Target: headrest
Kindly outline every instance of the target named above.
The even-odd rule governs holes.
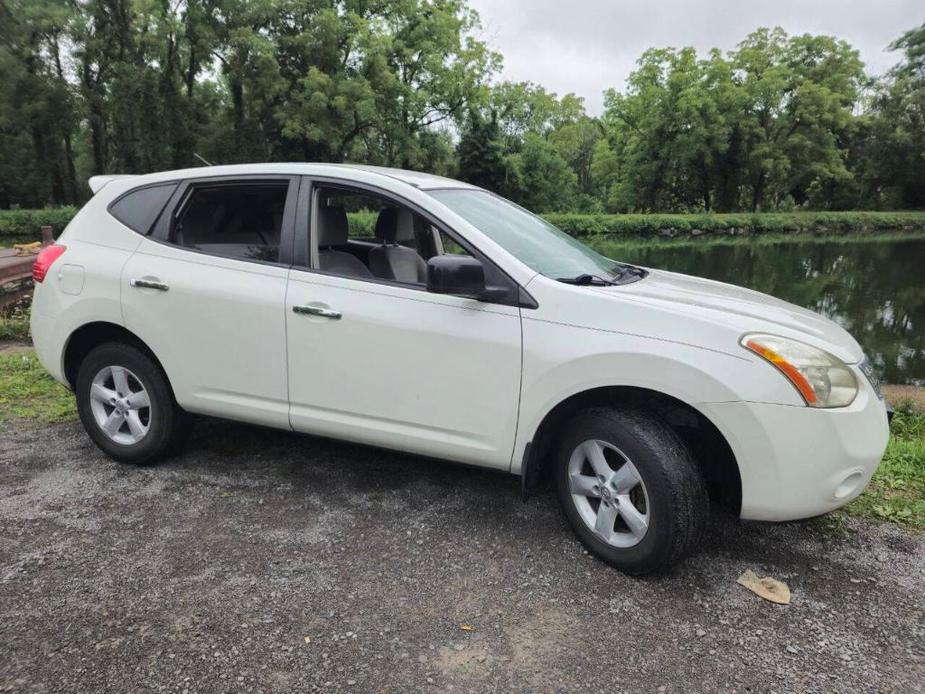
[[[384,244],[391,244],[414,239],[414,221],[413,214],[407,209],[389,207],[381,210],[378,216],[375,228],[375,237]]]
[[[348,239],[348,221],[344,208],[339,206],[323,206],[318,208],[318,248],[346,245]]]

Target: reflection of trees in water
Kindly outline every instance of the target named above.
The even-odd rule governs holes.
[[[641,246],[622,251],[618,256],[624,260],[746,286],[819,312],[837,321],[856,337],[887,382],[925,384],[925,240],[892,242],[743,244],[666,247]]]

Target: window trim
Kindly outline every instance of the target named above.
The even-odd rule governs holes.
[[[313,230],[317,217],[317,191],[322,188],[336,188],[366,192],[402,206],[424,218],[432,225],[455,240],[460,246],[481,262],[494,268],[508,283],[508,296],[500,300],[488,301],[484,303],[535,309],[539,306],[526,289],[473,244],[428,210],[399,194],[373,184],[327,175],[322,176],[304,175],[299,190],[298,208],[296,212],[294,246],[292,270],[356,281],[415,290],[429,294],[426,285],[372,277],[356,277],[323,270],[315,266],[317,259],[311,257],[316,249]],[[295,230],[306,230],[304,234]]]
[[[295,231],[295,216],[301,176],[289,174],[240,174],[228,176],[207,176],[180,180],[177,188],[172,195],[149,236],[155,242],[190,253],[232,261],[287,268],[292,266]],[[170,240],[178,214],[182,211],[193,189],[223,186],[246,185],[271,185],[275,183],[287,185],[286,198],[280,232],[279,257],[277,261],[272,261],[235,257],[193,248],[177,244]]]
[[[141,185],[132,188],[120,194],[106,205],[106,212],[122,225],[139,234],[146,237],[151,235],[163,215],[164,211],[170,204],[180,183],[177,179]],[[128,224],[117,216],[113,211],[114,207],[125,198],[138,192],[148,189],[173,186],[173,189],[167,197],[155,216],[154,220],[145,232]]]

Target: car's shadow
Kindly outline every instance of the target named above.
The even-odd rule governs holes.
[[[354,498],[380,499],[387,495],[395,508],[420,509],[422,504],[430,504],[449,521],[465,518],[465,525],[475,530],[532,527],[533,531],[513,530],[511,540],[529,542],[532,534],[540,542],[571,535],[550,484],[544,480],[527,503],[522,502],[520,478],[502,471],[473,467],[370,447],[219,420],[200,418],[181,453],[166,463],[169,467],[230,475],[235,479],[291,488],[294,493],[308,492],[335,500]],[[729,508],[713,503],[709,525],[698,556],[709,559],[745,559],[749,564],[782,565],[798,569],[817,565],[820,548],[835,548],[849,538],[841,522],[812,521],[781,524],[741,522]]]

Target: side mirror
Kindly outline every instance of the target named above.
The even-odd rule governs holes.
[[[442,255],[430,258],[427,262],[427,290],[433,293],[458,295],[475,299],[480,299],[484,296],[486,288],[483,265],[478,260],[469,256],[455,255]]]

